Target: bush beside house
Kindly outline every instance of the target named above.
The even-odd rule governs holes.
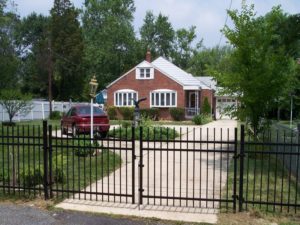
[[[185,116],[185,110],[182,108],[170,108],[169,111],[171,116],[174,121],[180,121],[184,120]]]

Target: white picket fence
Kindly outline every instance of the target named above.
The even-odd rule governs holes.
[[[30,112],[25,115],[20,113],[17,114],[13,119],[13,121],[26,121],[31,120],[46,119],[48,118],[50,113],[49,106],[49,102],[47,101],[32,101],[32,106],[33,106]],[[79,103],[69,102],[57,102],[53,101],[52,104],[52,110],[54,111],[67,112],[73,104],[74,105]],[[8,121],[9,117],[5,109],[0,105],[0,121]],[[87,103],[81,103],[84,104],[89,104]]]

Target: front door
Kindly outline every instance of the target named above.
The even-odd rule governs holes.
[[[189,108],[196,108],[196,92],[189,92]]]

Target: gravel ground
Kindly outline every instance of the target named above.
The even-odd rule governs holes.
[[[0,225],[167,225],[171,225],[171,223],[163,223],[159,221],[153,221],[138,219],[118,218],[101,215],[88,214],[84,213],[65,211],[53,212],[55,211],[47,211],[43,210],[33,207],[20,205],[16,205],[8,203],[0,203]]]

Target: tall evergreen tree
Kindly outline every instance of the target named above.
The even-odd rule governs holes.
[[[67,100],[71,98],[77,100],[82,98],[84,79],[86,74],[83,74],[82,66],[83,52],[84,47],[83,42],[82,31],[78,19],[79,12],[73,5],[70,0],[55,0],[53,8],[51,10],[51,20],[50,27],[51,37],[50,50],[53,57],[54,67],[53,83],[54,85],[53,96],[61,100]]]
[[[83,25],[85,45],[85,63],[89,76],[95,74],[99,82],[99,88],[103,88],[133,66],[140,60],[140,55],[136,53],[141,51],[135,37],[134,29],[132,24],[133,20],[133,14],[135,10],[134,1],[132,0],[85,0],[85,9],[83,13]]]

